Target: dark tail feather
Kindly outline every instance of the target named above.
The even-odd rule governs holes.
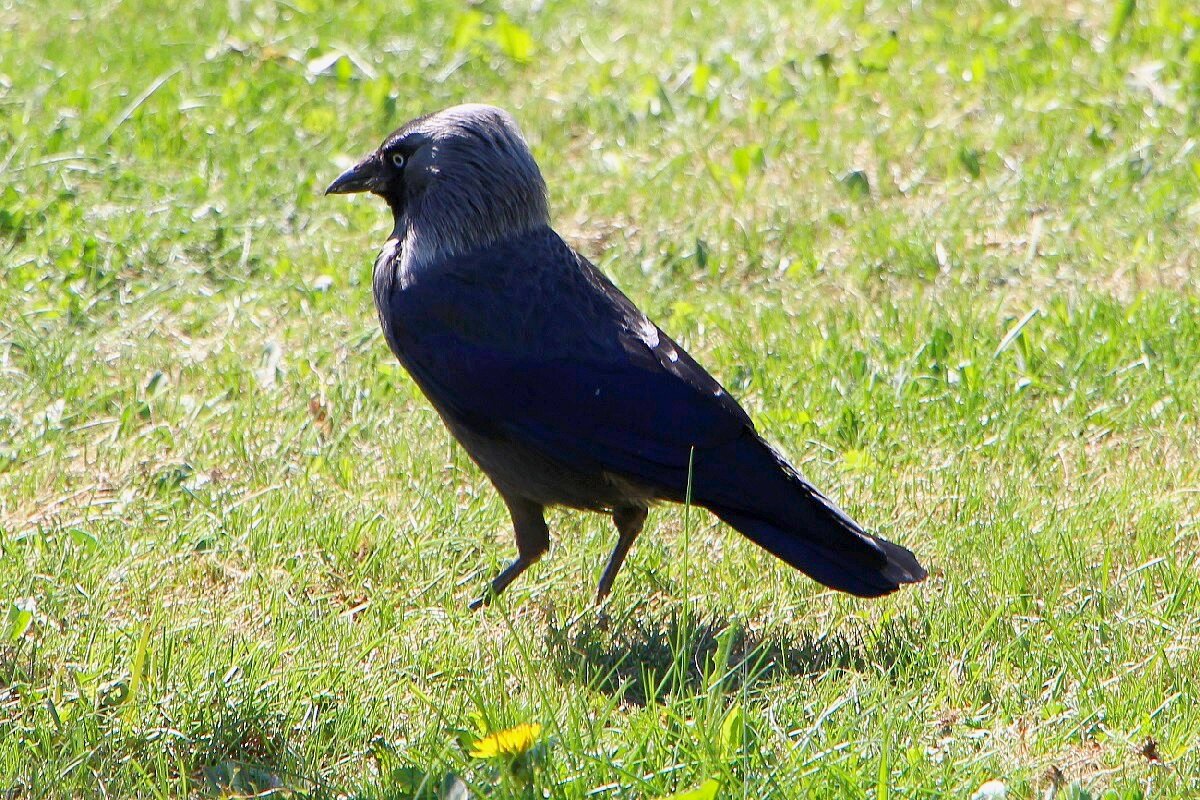
[[[861,544],[835,550],[809,539],[801,529],[785,530],[761,519],[714,509],[717,516],[757,544],[792,566],[828,587],[862,597],[877,597],[891,593],[902,585],[922,581],[928,574],[911,552],[902,546],[865,534],[859,534]],[[855,534],[841,534],[849,538]]]
[[[910,550],[867,533],[835,504],[809,484],[793,467],[756,434],[750,433],[715,460],[696,466],[696,500],[731,526],[774,555],[828,587],[863,597],[876,597],[893,592],[902,585],[919,582],[928,575]]]

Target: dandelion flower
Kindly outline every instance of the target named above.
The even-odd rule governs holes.
[[[516,726],[495,732],[474,742],[470,755],[475,758],[518,757],[524,755],[535,745],[541,734],[542,726],[538,724],[523,723]]]

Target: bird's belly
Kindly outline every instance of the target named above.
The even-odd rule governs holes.
[[[559,505],[588,510],[606,510],[629,505],[645,505],[659,498],[651,488],[639,486],[619,476],[600,471],[586,471],[570,467],[529,446],[479,433],[442,415],[448,427],[472,458],[503,493],[515,494],[543,505]]]

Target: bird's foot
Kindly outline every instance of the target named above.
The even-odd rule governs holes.
[[[491,583],[482,596],[469,603],[470,610],[477,610],[490,604],[498,596],[522,573],[538,559],[534,557],[528,557],[522,556],[513,562],[498,575]]]
[[[602,585],[597,592],[593,606],[596,613],[596,627],[602,631],[607,631],[611,625],[611,620],[608,610],[608,599],[610,595],[608,588]]]

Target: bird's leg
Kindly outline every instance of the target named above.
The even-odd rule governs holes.
[[[523,498],[503,496],[512,518],[518,551],[518,558],[501,572],[492,582],[485,594],[470,603],[469,608],[475,610],[490,603],[492,599],[500,594],[521,574],[545,553],[549,545],[548,529],[545,522],[543,506]]]
[[[596,600],[597,606],[609,595],[615,578],[636,538],[642,530],[649,510],[643,506],[627,506],[614,509],[613,518],[619,534],[618,542],[601,576],[597,592]]]

